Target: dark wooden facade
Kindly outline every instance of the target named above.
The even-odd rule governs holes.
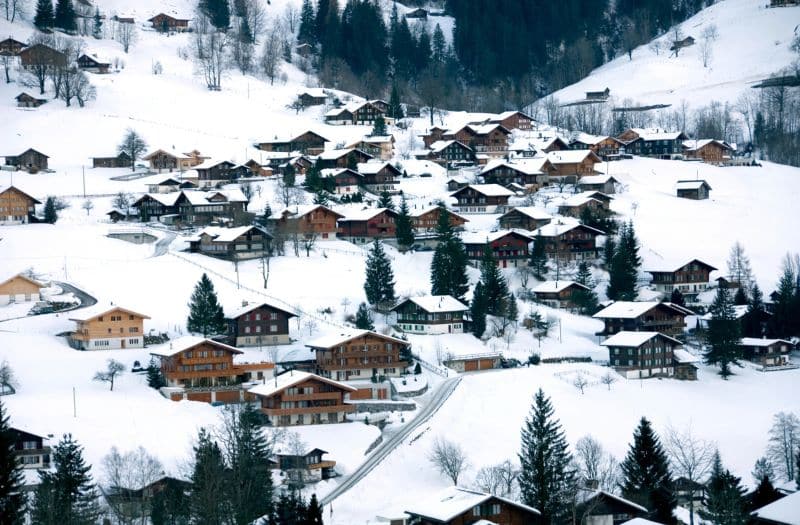
[[[269,252],[272,239],[272,235],[260,226],[251,225],[236,228],[210,227],[201,231],[196,238],[189,241],[191,252],[232,260],[242,260],[258,258]]]
[[[678,185],[676,193],[677,197],[695,200],[704,200],[709,198],[711,189],[710,185],[705,181],[678,181]]]
[[[602,231],[582,224],[572,225],[564,225],[551,222],[532,233],[535,240],[541,233],[541,240],[544,244],[547,255],[552,258],[556,257],[563,261],[594,259],[597,257],[597,247],[596,240],[598,235],[605,235]]]
[[[184,32],[189,30],[189,19],[183,19],[174,17],[164,13],[159,13],[159,14],[149,19],[154,29],[159,32]]]
[[[92,162],[93,168],[130,168],[132,164],[132,160],[129,154],[124,151],[113,157],[93,157]]]
[[[312,131],[307,131],[288,140],[282,141],[276,140],[263,142],[256,145],[258,148],[264,151],[279,152],[299,152],[305,155],[316,155],[323,152],[325,148],[325,143],[329,141],[324,137]]]
[[[102,60],[96,56],[94,56],[87,54],[82,54],[77,60],[78,67],[83,70],[103,74],[108,73],[111,66],[111,64]]]
[[[212,162],[208,161],[193,168],[197,171],[199,181],[213,182],[224,181],[232,181],[231,171],[235,166],[233,162],[227,161]]]
[[[361,164],[357,166],[358,171],[363,177],[363,184],[369,189],[374,192],[378,192],[387,191],[391,193],[396,191],[396,187],[402,174],[393,164],[386,162],[379,169],[375,169],[374,163]]]
[[[51,448],[43,443],[47,438],[25,431],[13,427],[8,429],[13,442],[13,454],[24,469],[48,469],[50,466],[50,458]]]
[[[21,65],[25,68],[40,66],[57,67],[66,67],[68,62],[66,54],[43,44],[36,44],[22,50],[18,53]]]
[[[488,169],[481,173],[485,183],[492,183],[504,186],[514,183],[524,186],[534,186],[538,188],[547,184],[550,174],[555,172],[555,169],[550,162],[546,160],[542,164],[541,169],[536,171],[529,169],[524,166],[519,166],[512,163],[502,163]]]
[[[718,269],[697,259],[693,259],[685,264],[673,270],[645,270],[652,275],[652,283],[658,291],[668,294],[672,293],[673,290],[677,290],[685,296],[695,296],[706,289],[709,285],[711,272]]]
[[[609,349],[609,363],[615,370],[628,379],[651,377],[674,377],[674,351],[682,346],[681,342],[673,338],[657,332],[641,332],[629,333],[624,331],[614,335],[601,344]]]
[[[629,331],[638,332],[642,331],[657,332],[673,337],[681,337],[686,324],[685,317],[694,313],[689,310],[669,302],[616,302],[592,316],[604,321],[604,329],[596,334],[600,336],[609,336],[622,331]],[[635,313],[631,314],[620,312],[621,308],[616,305],[621,305],[625,310],[629,305]]]
[[[533,288],[532,292],[537,302],[556,308],[571,309],[578,308],[574,301],[574,297],[577,292],[590,290],[589,288],[579,283],[571,281],[565,281],[561,283],[557,281],[546,281],[538,286]]]
[[[497,261],[498,266],[502,268],[522,266],[527,265],[530,253],[530,245],[532,238],[517,231],[492,233],[481,240],[479,234],[471,234],[463,239],[468,260],[477,265],[482,260],[487,246],[491,249],[493,255]]]
[[[537,525],[540,521],[540,513],[535,509],[507,499],[458,487],[451,487],[434,497],[433,501],[425,501],[404,510],[410,516],[406,525],[471,525],[479,522],[503,525]]]
[[[401,350],[410,346],[406,341],[369,331],[364,330],[355,333],[332,338],[326,338],[306,343],[309,348],[316,352],[316,364],[318,373],[324,377],[340,380],[368,379],[381,376],[389,377],[394,376],[399,376],[409,364],[401,359]]]
[[[35,108],[40,106],[46,103],[48,101],[45,99],[39,99],[30,95],[24,92],[16,96],[15,99],[17,102],[17,107],[28,108]]]
[[[517,129],[522,130],[530,130],[534,121],[532,117],[520,111],[510,111],[498,115],[495,117],[491,118],[489,122],[499,124],[509,130]]]
[[[487,189],[482,185],[469,185],[451,194],[457,201],[457,207],[462,211],[466,211],[480,213],[491,213],[508,206],[509,197],[513,193],[507,190],[504,192],[495,191],[497,187]]]
[[[13,156],[6,156],[5,161],[5,165],[14,166],[19,170],[24,170],[32,172],[35,172],[48,169],[48,156],[36,150],[29,148],[20,154]]]
[[[464,224],[469,221],[465,218],[452,212],[441,206],[437,206],[418,212],[411,212],[412,224],[415,233],[420,234],[435,232],[442,212],[447,213],[451,227],[457,230],[462,229]]]
[[[356,217],[346,217],[338,220],[338,235],[343,238],[357,242],[365,242],[377,238],[392,238],[396,236],[396,225],[397,213],[392,210],[386,209],[376,209],[374,214],[368,217],[364,215],[360,215]]]
[[[322,205],[284,210],[273,220],[277,230],[289,236],[298,234],[304,238],[315,238],[323,240],[335,239],[338,230],[337,221],[345,217],[344,216]]]
[[[351,168],[361,163],[365,163],[374,157],[358,149],[350,149],[348,150],[341,150],[337,153],[332,153],[318,157],[316,165],[319,169],[334,168]]]
[[[285,344],[290,344],[289,331],[289,320],[297,315],[294,313],[269,303],[251,303],[226,313],[226,320],[228,324],[228,338],[236,347],[258,347]]]
[[[515,207],[500,216],[498,220],[501,228],[506,229],[522,229],[532,231],[548,224],[552,221],[552,217],[542,210],[524,207]]]
[[[431,160],[440,164],[447,164],[457,162],[475,163],[475,151],[471,148],[458,141],[447,141],[441,144],[434,143],[432,150],[425,155],[426,159]]]
[[[685,134],[681,132],[666,132],[658,131],[648,132],[644,130],[628,129],[616,138],[625,144],[625,152],[629,154],[659,158],[670,158],[683,154],[683,143],[687,138]]]
[[[21,42],[9,37],[1,41],[0,42],[0,56],[17,56],[28,45],[23,42]]]

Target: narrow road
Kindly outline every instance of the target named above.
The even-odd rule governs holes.
[[[379,445],[364,462],[352,473],[344,478],[342,483],[327,495],[319,500],[321,506],[327,505],[353,487],[365,477],[407,438],[417,428],[431,418],[455,390],[462,378],[458,376],[444,380],[433,395],[427,405],[423,407],[415,417],[395,434],[391,436]]]
[[[176,236],[175,232],[167,231],[163,231],[164,236],[157,240],[154,246],[154,251],[152,257],[157,257],[162,256],[168,253],[169,247]]]
[[[65,292],[71,292],[80,300],[80,304],[74,308],[69,309],[71,310],[75,310],[91,306],[97,303],[97,299],[80,289],[70,284],[64,282],[54,281],[52,282],[58,285]],[[61,310],[65,312],[70,310]]]

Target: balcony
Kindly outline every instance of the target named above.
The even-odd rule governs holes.
[[[304,394],[288,395],[284,393],[281,397],[281,401],[302,401],[325,400],[341,400],[342,396],[342,392],[316,392],[311,394]]]
[[[342,404],[339,405],[308,407],[284,409],[276,408],[278,409],[263,408],[261,409],[264,414],[268,416],[278,416],[304,414],[324,414],[336,412],[342,412],[349,413],[357,411],[355,405]]]

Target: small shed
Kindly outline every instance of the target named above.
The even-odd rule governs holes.
[[[685,180],[677,182],[677,197],[698,200],[708,199],[712,188],[710,186],[705,180]]]
[[[24,108],[36,108],[46,103],[48,101],[45,99],[39,99],[34,97],[26,92],[23,92],[18,95],[15,98],[17,102],[17,107]]]

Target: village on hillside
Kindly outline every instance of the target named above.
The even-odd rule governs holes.
[[[0,136],[0,410],[0,429],[22,471],[12,502],[26,501],[30,516],[9,523],[58,523],[55,485],[67,454],[87,455],[80,503],[89,523],[430,524],[796,525],[800,524],[800,422],[795,393],[800,372],[800,221],[790,213],[800,171],[763,160],[752,146],[656,125],[637,115],[653,108],[626,109],[627,127],[613,137],[546,123],[546,109],[528,106],[499,113],[448,112],[419,100],[366,98],[335,88],[298,86],[282,108],[289,123],[262,121],[258,138],[228,132],[215,149],[215,129],[187,131],[188,125],[151,137],[142,121],[118,119],[114,140],[24,134]],[[122,64],[86,47],[90,34],[77,43],[56,30],[0,39],[0,50],[15,117],[21,121],[58,104],[89,106],[121,78]],[[202,30],[190,13],[107,10],[86,0],[75,1],[79,25],[107,24],[119,45],[176,39]],[[549,499],[538,491],[532,444],[552,437],[561,471]],[[650,468],[636,452],[663,460],[664,477],[655,488],[632,487],[630,468]],[[402,8],[409,24],[445,16],[432,8]],[[317,52],[300,40],[281,52],[297,63]],[[609,88],[600,85],[571,107],[608,102]],[[721,492],[736,491],[737,519],[725,520]],[[769,7],[797,14],[796,2],[772,0]],[[269,516],[257,504],[268,489]]]

